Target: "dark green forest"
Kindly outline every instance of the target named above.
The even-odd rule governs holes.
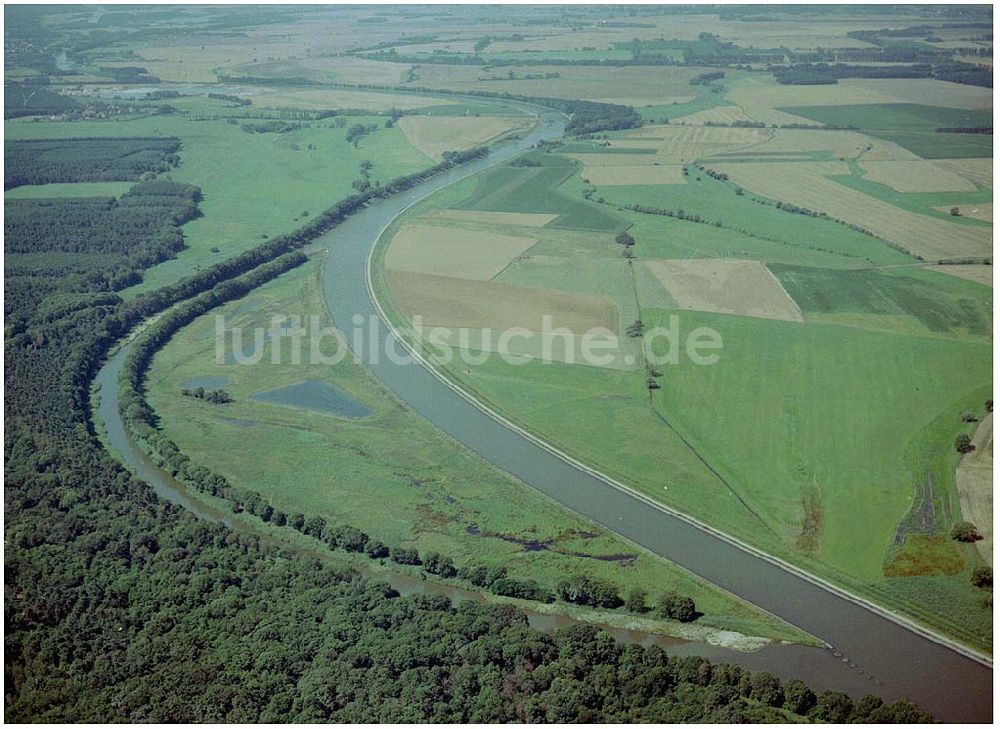
[[[12,259],[30,255],[32,276],[49,281],[43,293],[29,295],[15,285],[20,272],[8,269],[5,389],[5,717],[13,721],[480,721],[785,721],[797,716],[830,721],[914,721],[927,719],[904,700],[887,706],[874,696],[858,702],[833,691],[817,696],[803,684],[695,658],[670,658],[659,647],[622,646],[597,628],[579,625],[549,635],[529,627],[520,609],[466,602],[454,608],[446,598],[396,595],[388,586],[314,556],[298,554],[204,521],[158,497],[108,455],[95,435],[89,411],[90,382],[109,348],[143,319],[196,296],[205,306],[266,280],[304,259],[298,248],[370,201],[486,151],[476,149],[421,173],[346,199],[298,230],[129,303],[116,296],[103,268],[90,269],[89,256],[118,260],[120,272],[136,276],[157,257],[142,254],[149,241],[162,240],[176,248],[178,225],[194,213],[197,190],[164,182],[142,182],[117,201],[51,201],[10,208],[6,243]],[[99,215],[97,230],[78,238],[68,234],[76,215]],[[442,573],[454,568],[448,555],[422,555],[425,567]],[[336,530],[346,545],[358,542],[358,535]],[[470,580],[493,578],[475,569],[465,572]],[[580,585],[569,585],[567,596],[581,596]]]
[[[177,165],[178,159],[176,153],[180,146],[179,140],[168,138],[81,138],[75,139],[27,140],[11,140],[6,142],[4,152],[5,190],[21,185],[63,182],[123,181],[137,180],[145,173],[162,173]]]

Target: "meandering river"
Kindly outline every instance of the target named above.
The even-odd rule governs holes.
[[[992,721],[992,669],[980,661],[937,642],[810,579],[615,486],[596,473],[572,463],[483,410],[418,362],[405,363],[356,349],[355,353],[382,383],[411,408],[465,446],[566,507],[823,639],[830,649],[775,645],[747,654],[706,645],[669,640],[617,630],[619,639],[663,643],[672,653],[702,655],[715,661],[730,661],[755,670],[769,670],[785,678],[799,677],[818,690],[832,688],[859,696],[870,691],[890,700],[904,695],[943,721],[984,722]],[[515,155],[540,140],[562,136],[563,119],[553,113],[541,112],[538,126],[523,138],[494,148],[491,154],[424,182],[399,195],[375,203],[316,240],[310,249],[330,249],[323,266],[323,294],[330,314],[342,331],[388,330],[368,285],[369,254],[384,227],[412,204],[457,181]],[[231,522],[225,514],[205,507],[147,458],[127,437],[117,407],[117,376],[127,351],[127,344],[100,371],[101,402],[96,415],[103,422],[111,447],[160,494],[207,518]],[[532,622],[546,628],[560,619],[535,614]]]

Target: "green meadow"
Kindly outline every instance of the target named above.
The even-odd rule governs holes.
[[[9,121],[4,125],[7,139],[77,137],[176,136],[182,140],[181,165],[169,174],[172,179],[197,185],[202,189],[201,216],[184,227],[187,249],[174,258],[147,271],[143,283],[125,292],[127,296],[154,289],[258,245],[264,239],[292,230],[336,201],[352,193],[352,182],[358,179],[361,160],[372,161],[371,179],[385,181],[431,166],[434,162],[410,145],[399,128],[384,128],[385,117],[347,117],[345,126],[335,126],[333,119],[303,122],[303,128],[285,133],[248,133],[222,117],[201,121],[182,115],[148,117],[126,121],[54,122]],[[356,147],[345,140],[348,129],[354,124],[378,124],[378,130],[363,136]],[[228,110],[224,104],[205,99],[201,103],[203,109],[214,105],[219,115]]]

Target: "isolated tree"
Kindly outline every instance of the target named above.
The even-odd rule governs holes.
[[[665,618],[679,621],[680,622],[691,622],[697,618],[697,613],[694,601],[689,597],[683,596],[670,590],[662,595],[660,601],[660,615]]]
[[[971,438],[966,434],[961,434],[956,438],[955,445],[956,450],[960,453],[968,453],[974,450],[974,447],[971,442]]]
[[[965,410],[961,415],[961,420],[968,423],[971,422],[976,422],[978,419],[975,414],[971,411]]]
[[[993,409],[993,400],[988,398],[985,402],[985,406],[987,413],[991,413]]]
[[[974,568],[970,579],[973,585],[980,588],[992,587],[993,579],[992,568],[985,565]]]
[[[962,521],[955,524],[951,531],[951,538],[957,541],[966,542],[973,542],[981,538],[975,525],[966,521]]]
[[[633,246],[635,243],[635,239],[629,232],[623,231],[616,236],[615,241],[619,244],[625,246]]]
[[[951,207],[950,210],[950,214],[953,216],[958,216],[960,215],[960,211],[959,207],[955,206],[957,207]]]

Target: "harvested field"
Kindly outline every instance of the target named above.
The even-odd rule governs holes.
[[[993,519],[992,512],[993,490],[992,484],[993,466],[993,451],[992,412],[983,418],[973,437],[974,451],[965,455],[956,470],[956,483],[962,515],[965,520],[975,524],[983,539],[977,542],[976,547],[991,566],[993,561]]]
[[[993,266],[989,265],[982,265],[971,264],[967,265],[940,265],[928,266],[927,269],[951,275],[980,283],[987,286],[993,287]]]
[[[866,159],[861,162],[861,166],[867,171],[866,180],[886,185],[899,192],[914,193],[939,192],[976,192],[976,185],[963,177],[939,167],[935,163],[923,160],[891,161],[870,161]]]
[[[799,322],[804,321],[799,308],[770,271],[759,261],[728,259],[693,259],[689,260],[652,260],[645,262],[648,268],[681,308],[702,311]]]
[[[389,288],[400,309],[407,317],[422,316],[426,325],[435,326],[504,329],[522,327],[531,331],[541,331],[544,316],[551,316],[551,327],[564,327],[579,335],[595,329],[619,330],[618,308],[607,297],[550,290],[511,286],[502,284],[390,270],[388,277]]]
[[[405,226],[393,238],[386,254],[386,266],[389,270],[431,275],[486,281],[494,277],[512,261],[536,243],[537,239],[470,230],[460,228],[418,224]]]
[[[467,149],[487,142],[510,131],[527,127],[531,124],[529,119],[521,117],[480,117],[406,116],[398,120],[398,124],[412,145],[433,159],[439,159],[445,151],[454,151]]]
[[[964,225],[907,211],[847,187],[827,178],[832,163],[811,164],[789,163],[779,164],[748,163],[744,164],[712,164],[714,168],[729,175],[730,179],[748,189],[775,199],[825,213],[833,217],[856,224],[926,260],[931,260],[990,255],[992,250],[992,233],[988,227]]]
[[[962,158],[958,159],[934,159],[934,164],[938,167],[961,176],[977,184],[989,187],[993,186],[993,160],[989,158]]]
[[[672,124],[683,125],[701,126],[709,122],[729,124],[736,122],[752,121],[751,119],[741,107],[733,105],[734,106],[721,106],[697,112],[671,120]]]
[[[809,120],[780,110],[785,107],[872,104],[897,104],[902,103],[923,104],[968,109],[987,109],[992,107],[992,90],[984,88],[931,79],[842,79],[837,84],[804,86],[779,84],[772,79],[761,77],[749,77],[735,84],[727,96],[729,100],[744,108],[751,118],[768,123],[809,123]]]
[[[992,203],[969,203],[965,204],[936,206],[935,209],[944,212],[950,213],[951,209],[955,207],[959,209],[960,216],[990,222],[993,220]]]
[[[821,130],[776,129],[770,131],[767,140],[753,147],[752,153],[776,155],[828,153],[839,158],[854,158],[862,155],[865,160],[920,160],[918,156],[894,143],[857,132],[837,130]],[[727,152],[731,156],[739,156],[740,152]]]
[[[683,165],[676,165],[656,164],[652,165],[631,165],[587,166],[582,173],[582,178],[595,185],[667,185],[684,184]]]
[[[431,214],[439,218],[461,222],[479,223],[528,227],[541,227],[551,222],[557,218],[559,214],[533,213],[519,213],[447,209],[435,212]]]
[[[755,129],[712,127],[686,127],[674,125],[649,126],[633,133],[639,141],[656,137],[660,143],[656,157],[662,163],[688,163],[698,159],[725,152],[733,152],[757,146],[767,141],[770,136],[769,130]],[[630,144],[631,136],[625,136],[622,141],[628,140]],[[648,164],[653,160],[644,160]]]

